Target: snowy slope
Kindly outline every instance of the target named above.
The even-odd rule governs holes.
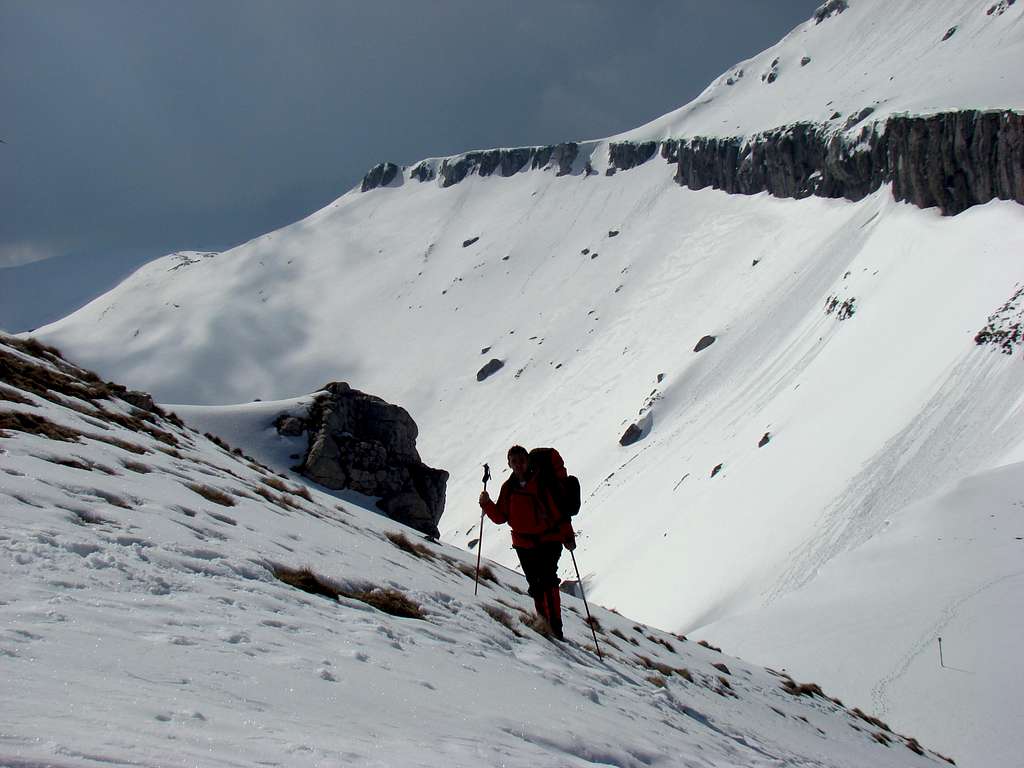
[[[860,547],[829,562],[812,582],[765,608],[702,628],[695,633],[749,659],[781,665],[797,676],[809,676],[884,719],[892,719],[909,728],[918,725],[941,743],[965,745],[955,753],[959,765],[1011,766],[1020,764],[1024,738],[1018,729],[1007,727],[1006,713],[1020,717],[1019,691],[1024,675],[1015,660],[1024,631],[1024,464],[1018,462],[969,477],[950,491],[918,503],[886,522],[885,530]],[[884,676],[863,675],[865,667],[885,670]],[[952,709],[960,715],[954,719],[941,716]],[[944,723],[945,733],[933,727],[938,720]]]
[[[849,119],[867,109],[872,110],[868,122],[903,113],[926,114],[958,109],[1024,109],[1024,93],[1018,75],[1024,56],[1024,9],[1020,4],[988,0],[851,0],[834,2],[822,4],[823,19],[810,18],[774,46],[724,72],[692,103],[613,139],[645,140],[679,136],[747,135],[803,120],[844,129]]]
[[[0,337],[0,359],[7,382],[0,390],[0,490],[2,599],[0,764],[21,766],[162,765],[642,766],[926,766],[941,762],[918,746],[820,696],[786,692],[787,678],[598,609],[603,660],[589,648],[579,600],[565,597],[570,644],[554,644],[520,621],[529,605],[521,578],[502,569],[473,596],[472,559],[457,549],[419,543],[378,516],[276,475],[166,418],[133,408],[98,381],[41,350]],[[310,594],[274,578],[286,568],[305,568],[348,594],[337,599]],[[364,592],[394,590],[419,607],[420,618],[383,613]]]
[[[480,464],[501,467],[509,444],[557,445],[584,486],[580,560],[597,601],[676,632],[753,614],[770,630],[787,631],[783,613],[774,624],[772,606],[810,584],[830,561],[877,536],[910,505],[963,478],[1022,458],[1024,377],[1019,347],[976,346],[973,337],[1024,283],[1024,209],[997,201],[952,218],[894,203],[887,188],[857,203],[813,198],[797,201],[682,189],[671,180],[672,168],[656,160],[610,177],[526,172],[507,178],[470,176],[450,189],[401,177],[391,186],[345,196],[301,222],[193,264],[172,256],[152,262],[104,297],[39,333],[104,374],[154,392],[163,403],[225,404],[301,397],[330,380],[343,380],[406,407],[420,426],[420,452],[427,463],[451,471],[442,538],[461,547],[476,537]],[[824,120],[875,105],[874,119],[898,111],[1022,106],[1011,63],[1020,59],[1024,4],[923,2],[908,4],[851,0],[843,13],[803,25],[736,76],[728,72],[692,105],[620,138],[746,133],[799,120]],[[962,716],[955,707],[929,707],[927,729],[956,754],[982,743],[948,724]],[[910,653],[937,617],[922,613],[893,641],[895,655]],[[484,554],[514,566],[506,532],[485,533]],[[890,690],[886,705],[901,718],[920,704],[918,690]],[[867,659],[859,675],[873,687],[891,674],[891,658]],[[634,420],[645,428],[642,441],[623,449],[617,439]],[[994,727],[1012,735],[1021,710],[1009,708]],[[482,383],[474,375],[492,357],[505,367]],[[194,414],[231,429],[230,412]],[[239,432],[259,434],[237,405]],[[718,340],[698,354],[692,348],[707,333]],[[775,82],[759,77],[779,57]],[[862,597],[869,602],[878,583],[867,579]],[[1019,678],[1020,662],[997,656]],[[1009,611],[1006,594],[990,611]],[[600,160],[604,142],[589,147]]]

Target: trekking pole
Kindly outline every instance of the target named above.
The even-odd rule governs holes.
[[[600,660],[604,661],[599,647],[593,619],[590,613],[583,588],[583,584],[573,550],[569,549],[576,572],[582,598],[584,602],[588,620],[588,624],[590,625],[595,643],[595,649]]]
[[[944,668],[944,664],[942,648],[942,639],[940,636],[938,639],[938,645],[940,661],[940,666]]]
[[[478,557],[476,569],[474,595],[477,595],[479,582],[479,577],[482,549],[482,538],[484,518],[484,512],[481,508],[481,513],[479,533],[477,543]],[[486,462],[483,466],[483,489],[485,493],[487,489],[487,483],[490,478],[490,473],[489,466]]]

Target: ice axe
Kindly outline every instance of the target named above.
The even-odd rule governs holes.
[[[480,566],[481,562],[482,546],[482,538],[484,518],[484,510],[481,508],[481,513],[479,534],[477,542],[478,557],[477,561],[475,579],[474,596],[478,591]],[[487,483],[491,476],[489,466],[486,462],[483,466],[483,476],[482,480],[484,493],[487,489]]]

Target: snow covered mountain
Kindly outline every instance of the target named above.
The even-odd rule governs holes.
[[[933,766],[945,763],[916,742],[792,679],[595,607],[602,658],[595,655],[581,602],[566,595],[568,644],[550,642],[530,625],[524,579],[503,569],[488,569],[478,597],[473,594],[474,560],[462,550],[427,543],[375,514],[315,490],[208,439],[152,404],[62,360],[52,350],[4,336],[0,338],[0,510],[3,514],[0,667],[3,671],[0,763],[7,766],[180,765],[396,765],[409,766],[502,765],[864,766]]]
[[[991,695],[997,677],[1024,678],[1007,637],[1020,613],[1021,549],[1013,464],[1024,459],[1024,368],[1021,364],[1024,226],[1024,96],[1016,73],[1024,56],[1024,2],[832,0],[777,45],[723,74],[693,104],[610,140],[482,152],[375,168],[361,186],[304,220],[220,254],[176,254],[151,262],[111,292],[37,334],[107,376],[153,392],[161,402],[206,405],[295,398],[341,378],[405,407],[419,423],[422,458],[451,472],[442,538],[461,547],[476,537],[480,464],[500,467],[509,444],[557,445],[584,485],[580,559],[596,601],[671,631],[726,638],[761,663],[821,671],[820,681],[864,709],[872,708],[971,766],[1024,749],[1016,722],[1022,709]],[[923,654],[953,620],[974,683],[940,667],[925,675]],[[484,536],[483,554],[509,567],[516,563],[504,532]],[[982,509],[1001,521],[967,546],[949,548],[948,529],[966,541]],[[991,731],[963,723],[964,710],[990,721]],[[476,374],[493,359],[503,366],[479,382]]]

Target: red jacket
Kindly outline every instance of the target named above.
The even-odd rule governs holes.
[[[481,505],[488,517],[497,524],[510,523],[513,547],[532,548],[540,543],[555,542],[568,543],[575,536],[570,519],[560,515],[549,491],[539,492],[536,478],[531,478],[522,486],[514,475],[502,485],[497,502],[487,502]]]

